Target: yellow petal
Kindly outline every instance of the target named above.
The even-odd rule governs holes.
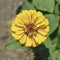
[[[24,14],[22,15],[26,15],[28,19],[28,23],[32,23],[34,14],[36,15],[35,12],[36,14],[36,10],[28,10],[30,11],[26,10],[21,12]],[[26,20],[25,18],[24,20]]]
[[[44,25],[45,26],[49,25],[48,19],[44,19],[42,22],[37,24],[36,26],[38,27]]]
[[[31,16],[28,10],[24,10],[23,12],[22,10],[22,14],[25,14],[27,17],[29,22],[31,20]],[[26,23],[26,19],[24,19],[25,21]]]
[[[26,37],[28,36],[24,35],[19,41],[22,45],[23,44],[26,42]]]
[[[27,13],[23,13],[21,17],[21,19],[25,24],[29,23],[29,20],[27,15],[25,14]]]
[[[44,32],[44,28],[43,30],[41,29],[37,31],[39,32],[37,33],[39,33],[43,36],[47,36],[48,34],[45,30]]]
[[[36,10],[30,10],[29,13],[30,13],[31,23],[34,23],[35,18],[36,20],[37,15]]]
[[[35,47],[37,46],[34,40],[32,38],[32,46]]]
[[[49,26],[47,26],[44,30],[44,31],[49,32]]]
[[[49,24],[48,19],[46,19],[39,25],[48,25]]]
[[[18,19],[14,21],[13,24],[19,26],[25,27],[24,23],[20,21],[22,20]]]
[[[24,31],[23,30],[19,31],[21,30],[18,31],[17,29],[16,34],[22,35],[20,34],[24,34]]]
[[[14,23],[19,24],[19,25],[22,24],[23,26],[24,23],[21,19],[21,15],[23,14],[20,14],[22,13],[18,14],[14,21]]]
[[[11,30],[14,31],[22,30],[24,29],[17,27],[19,26],[15,26],[15,25],[16,24],[12,25]]]
[[[37,13],[34,13],[32,17],[33,18],[32,21],[35,25],[38,21],[41,21],[37,19],[39,19],[39,17]]]
[[[32,40],[28,37],[27,37],[25,45],[27,47],[31,47],[32,45]]]
[[[40,44],[45,41],[47,37],[42,36],[41,34],[37,34],[36,38],[35,36],[34,38],[37,43]]]
[[[30,10],[29,13],[35,13],[37,11],[35,10]]]
[[[26,24],[29,23],[29,20],[27,15],[25,14],[27,13],[23,13],[23,17],[22,15],[24,21],[25,21]]]
[[[37,17],[37,13],[34,13],[32,17],[32,23],[35,23],[36,22],[38,18]]]
[[[45,18],[41,12],[38,12],[37,15],[37,20],[35,24],[41,23]]]
[[[11,30],[14,31],[19,30],[19,27],[13,26],[15,25],[12,25]]]
[[[28,13],[30,11],[26,10],[24,10],[23,9],[22,14],[24,13]]]
[[[12,36],[17,40],[18,40],[25,34],[20,34],[22,35],[12,33]]]

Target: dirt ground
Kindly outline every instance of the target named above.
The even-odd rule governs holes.
[[[10,21],[15,18],[16,14],[16,11],[19,6],[23,3],[23,0],[0,0],[0,60],[34,60],[34,55],[32,51],[31,50],[29,51],[21,50],[21,49],[13,51],[6,50],[5,47],[6,42],[8,39],[10,35],[9,31],[10,27],[8,26],[7,22]]]

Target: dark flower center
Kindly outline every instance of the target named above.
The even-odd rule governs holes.
[[[34,31],[35,33],[35,28],[34,24],[28,24],[27,27],[27,32],[33,33]]]
[[[32,23],[31,24],[27,24],[26,27],[27,30],[26,33],[29,37],[33,37],[31,36],[36,35],[36,28],[35,30],[36,26]]]

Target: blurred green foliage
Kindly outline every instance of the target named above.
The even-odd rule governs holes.
[[[50,32],[49,32],[49,36],[46,41],[41,45],[35,48],[32,48],[33,52],[35,53],[35,55],[39,55],[40,52],[41,57],[40,58],[41,58],[40,60],[60,60],[60,0],[25,0],[25,2],[20,7],[19,6],[16,12],[17,15],[19,12],[22,11],[23,9],[28,9],[29,10],[29,9],[34,9],[38,11],[42,11],[43,13],[48,18],[49,21],[49,25],[50,25]],[[24,49],[27,49],[27,48],[19,44],[19,43],[14,40],[14,38],[11,37],[11,38],[9,38],[9,40],[7,41],[6,47],[7,47],[7,49],[18,49],[18,48],[24,48]],[[48,56],[46,57],[45,54],[48,54]],[[48,51],[45,50],[45,49],[48,49]],[[45,52],[44,54],[43,52]],[[49,53],[46,52],[49,52]],[[46,48],[44,49],[44,48]],[[44,46],[44,47],[43,47]],[[45,57],[45,58],[44,58]],[[35,60],[36,60],[36,59]]]

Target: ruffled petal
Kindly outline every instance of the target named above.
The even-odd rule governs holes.
[[[24,35],[19,41],[22,45],[23,44],[26,42],[26,37],[28,36]]]
[[[20,27],[18,26],[14,24],[13,26],[12,24],[11,30],[14,31],[22,31],[26,28]]]
[[[27,47],[31,47],[32,45],[32,40],[28,37],[27,37],[25,45]]]
[[[44,30],[43,28],[44,31],[49,32],[50,30],[48,25]]]
[[[42,22],[36,24],[37,27],[45,26],[49,25],[48,19],[45,18]]]
[[[35,43],[34,39],[32,39],[32,46],[35,47],[37,46],[36,41]]]
[[[45,18],[41,12],[38,12],[37,15],[37,19],[35,23],[35,24],[39,24],[43,22]]]
[[[36,38],[34,35],[34,38],[36,42],[38,45],[45,41],[46,39],[47,38],[41,35],[42,34],[37,34]]]
[[[22,35],[12,33],[12,36],[17,40],[21,39],[20,38],[24,36],[24,34],[20,34]]]
[[[47,36],[48,34],[49,33],[45,31],[41,29],[42,30],[38,30],[38,34],[39,33],[43,36]]]

